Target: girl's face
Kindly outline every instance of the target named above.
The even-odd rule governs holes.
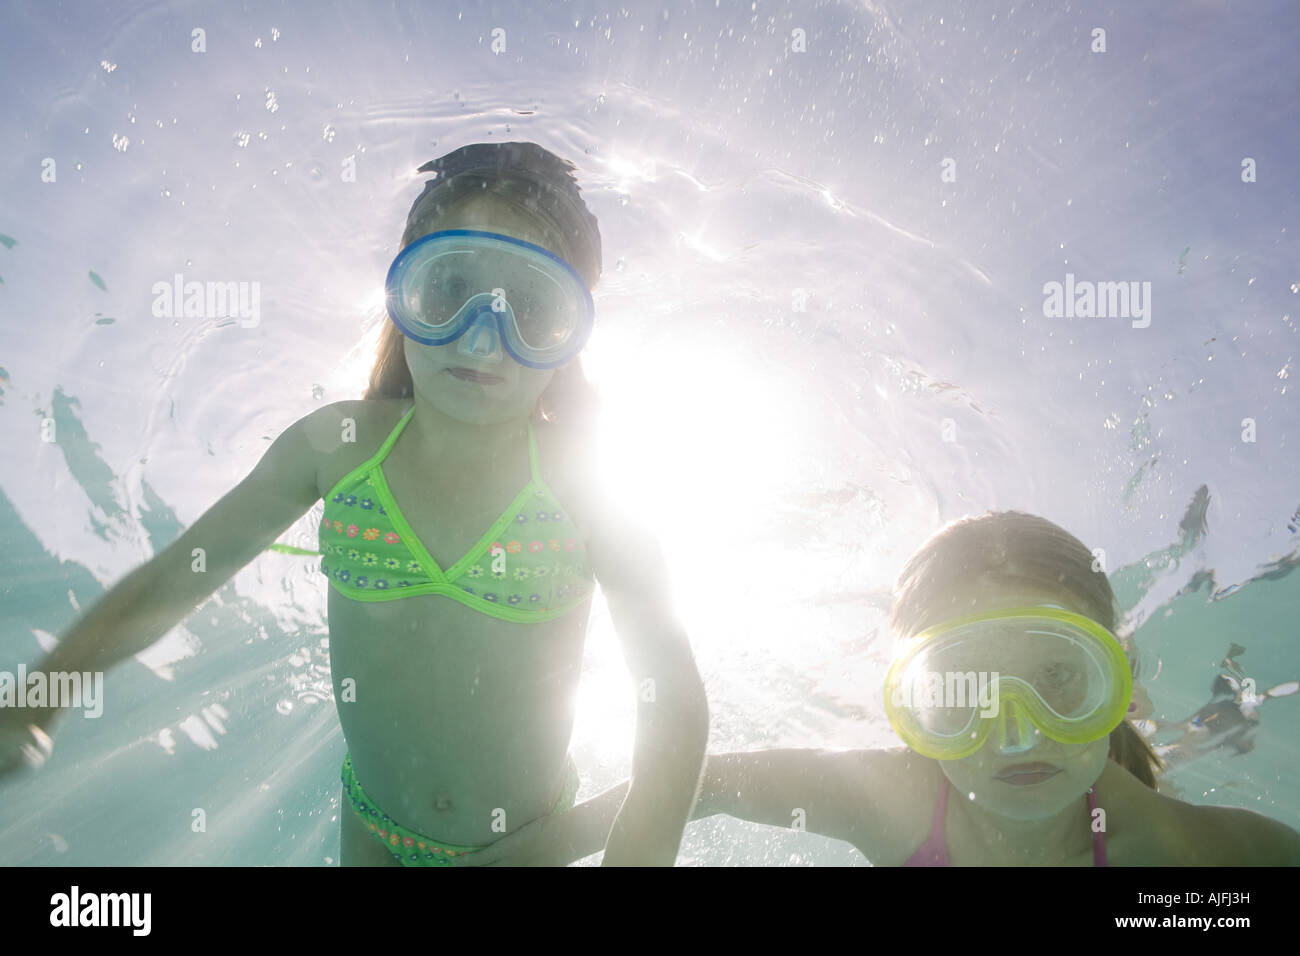
[[[519,364],[503,348],[496,329],[482,323],[469,329],[456,341],[440,346],[425,345],[405,337],[404,350],[416,394],[447,416],[469,424],[495,424],[529,417],[556,372],[552,369],[535,369]],[[543,220],[491,194],[468,200],[445,212],[420,235],[451,229],[479,230],[505,235],[538,245],[557,255],[563,255],[555,233]]]
[[[1108,758],[1109,740],[1105,738],[1086,744],[1061,744],[1040,733],[1032,748],[1009,754],[1000,751],[996,739],[997,735],[991,735],[979,751],[967,758],[940,762],[945,774],[957,790],[983,809],[1007,818],[1026,821],[1054,816],[1075,801],[1101,776]],[[1024,765],[1052,774],[1039,782],[1025,784],[1005,779],[1016,769],[1031,769]]]
[[[1008,740],[1006,751],[999,742],[1000,733],[990,734],[979,751],[964,759],[939,761],[943,771],[957,790],[983,809],[1007,818],[1026,821],[1050,817],[1057,814],[1079,798],[1102,775],[1109,753],[1109,737],[1084,744],[1061,744],[1034,727],[1032,745],[1025,748],[1026,741]],[[1001,587],[980,591],[975,610],[995,610],[1001,607],[1056,605],[1086,616],[1089,611],[1067,595],[1024,589],[1011,590]]]

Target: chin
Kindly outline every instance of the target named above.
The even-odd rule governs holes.
[[[1005,757],[996,761],[971,758],[970,762],[956,760],[956,765],[946,769],[954,787],[967,796],[974,793],[973,802],[989,812],[1015,820],[1028,821],[1049,817],[1059,812],[1080,798],[1103,773],[1108,755],[1108,740],[1080,747],[1072,752],[1032,753],[1023,756],[1024,763],[1039,760],[1059,766],[1062,772],[1041,784],[1023,787],[1011,786],[993,777],[994,768],[1005,766]]]
[[[1014,820],[1029,821],[1047,818],[1055,815],[1077,800],[1090,785],[1067,770],[1047,782],[1033,787],[1015,788],[990,777],[974,788],[975,796],[974,802],[989,812]]]

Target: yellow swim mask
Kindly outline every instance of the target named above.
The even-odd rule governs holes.
[[[1034,746],[1039,732],[1060,743],[1083,744],[1106,737],[1126,715],[1132,693],[1132,674],[1122,645],[1109,630],[1087,617],[1052,606],[1012,608],[958,618],[925,630],[901,644],[887,673],[884,688],[886,712],[895,731],[914,751],[936,759],[959,759],[977,752],[993,732],[1003,753],[1021,752]]]

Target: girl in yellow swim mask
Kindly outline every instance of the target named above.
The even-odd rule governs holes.
[[[876,865],[1300,865],[1300,834],[1270,818],[1245,810],[1190,805],[1155,792],[1159,761],[1126,717],[1134,695],[1129,660],[1115,632],[1118,609],[1109,583],[1084,545],[1057,525],[1032,515],[1008,512],[961,519],[940,530],[909,559],[896,584],[891,617],[895,646],[884,689],[885,710],[906,749],[841,751],[791,749],[709,755],[695,818],[721,813],[785,828],[798,818],[812,832],[848,841]],[[491,848],[481,862],[562,862],[596,851],[622,784],[564,814],[534,824]]]

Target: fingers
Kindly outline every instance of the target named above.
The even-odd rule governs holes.
[[[43,765],[52,753],[53,743],[51,737],[39,726],[32,724],[17,730],[7,730],[0,734],[0,777],[15,774],[25,767],[35,769]]]
[[[503,855],[501,851],[490,845],[481,850],[470,853],[465,853],[451,858],[450,865],[458,867],[469,867],[491,865],[495,864]]]
[[[52,739],[43,729],[36,725],[30,725],[31,741],[23,744],[21,750],[25,761],[31,768],[37,768],[43,765],[52,753],[53,745]]]

